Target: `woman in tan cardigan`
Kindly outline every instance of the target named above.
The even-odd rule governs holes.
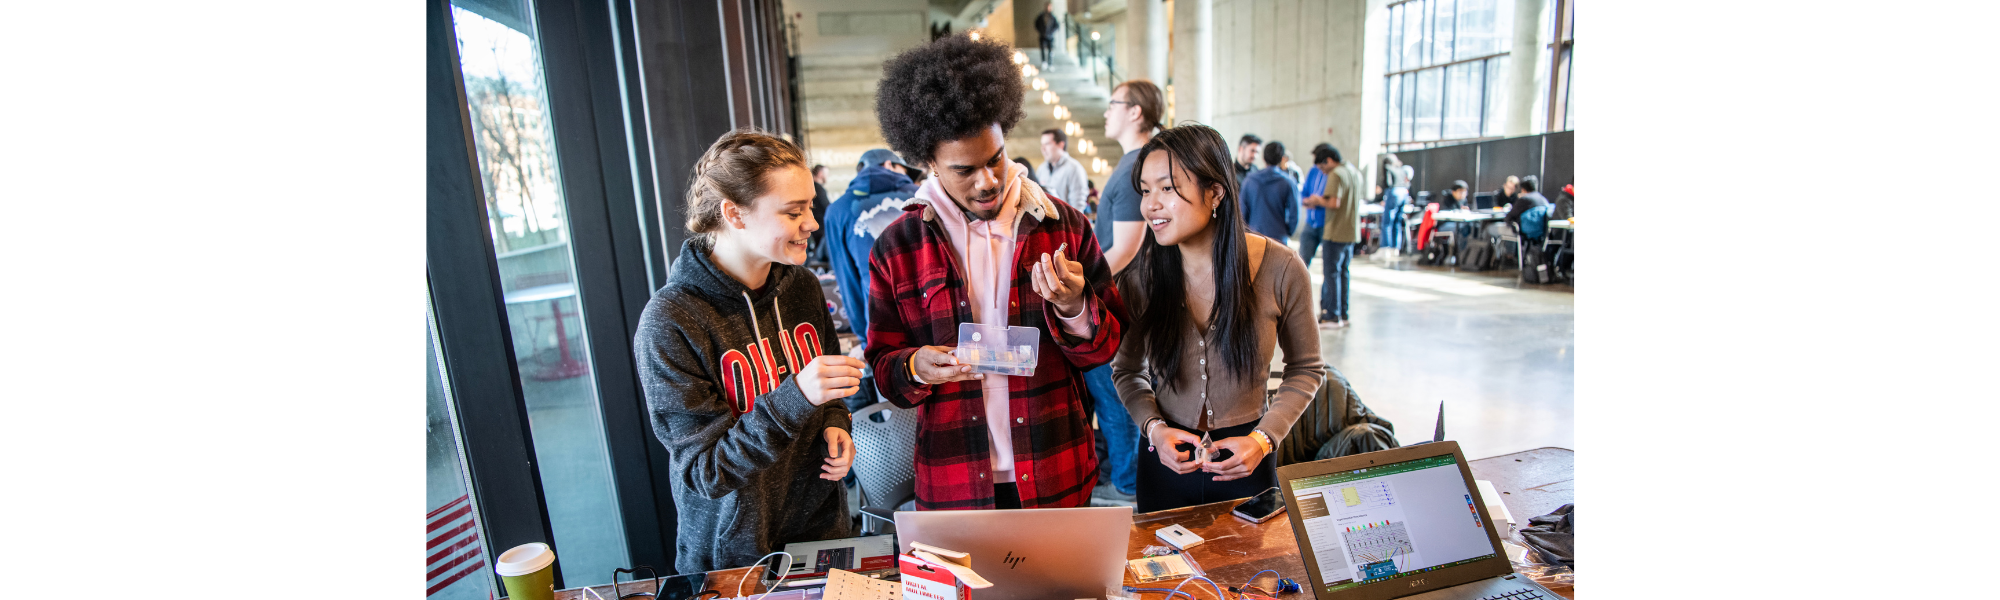
[[[1112,366],[1120,397],[1141,429],[1143,449],[1157,454],[1158,461],[1139,460],[1137,510],[1147,512],[1248,497],[1277,485],[1272,452],[1313,397],[1324,377],[1308,273],[1295,251],[1245,229],[1226,144],[1214,129],[1201,125],[1186,125],[1164,130],[1137,153],[1133,179],[1152,235],[1145,238],[1132,267],[1120,276],[1120,292],[1138,319],[1127,331]],[[1267,396],[1267,368],[1277,347],[1285,351],[1284,385]]]

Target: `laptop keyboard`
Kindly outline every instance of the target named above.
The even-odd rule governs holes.
[[[1507,593],[1483,597],[1479,600],[1537,600],[1547,598],[1537,590],[1529,589],[1522,589]]]

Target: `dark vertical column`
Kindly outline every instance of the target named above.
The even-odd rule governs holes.
[[[643,94],[642,101],[633,107],[635,123],[645,123],[644,138],[657,179],[656,219],[647,226],[656,227],[669,258],[678,252],[686,238],[684,198],[692,165],[714,140],[731,129],[732,120],[719,3],[703,1],[632,3],[631,41],[637,55],[639,85]]]
[[[721,27],[732,124],[737,127],[755,124],[752,105],[755,94],[752,74],[754,70],[746,49],[744,6],[742,0],[719,0]]]
[[[554,545],[505,312],[494,249],[490,237],[457,53],[456,37],[447,0],[426,2],[426,18],[427,270],[440,341],[455,410],[464,437],[461,441],[489,553],[495,554],[521,544],[539,542]],[[563,580],[558,565],[555,582],[560,588]]]
[[[617,57],[611,6],[600,0],[541,0],[534,2],[569,226],[578,286],[611,469],[631,564],[664,566],[667,535],[659,517],[658,503],[666,500],[655,495],[648,448],[654,437],[633,364],[632,345],[638,319],[652,292],[646,281],[647,262],[641,221],[634,200],[628,132],[619,90]]]

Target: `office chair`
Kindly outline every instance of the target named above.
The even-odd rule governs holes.
[[[1517,222],[1503,222],[1504,227],[1496,239],[1495,248],[1502,248],[1504,244],[1512,242],[1514,249],[1513,253],[1517,260],[1517,272],[1524,261],[1522,257],[1522,236]]]
[[[918,426],[916,409],[903,409],[883,401],[853,414],[852,431],[855,443],[859,448],[853,469],[857,477],[862,498],[863,535],[878,535],[894,531],[894,511],[914,509],[915,462],[914,455]]]

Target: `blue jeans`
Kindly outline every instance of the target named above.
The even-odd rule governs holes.
[[[1139,434],[1136,426],[1119,398],[1109,364],[1086,371],[1084,375],[1085,384],[1094,401],[1097,423],[1106,442],[1106,455],[1103,459],[1108,465],[1112,484],[1117,491],[1128,494],[1135,493],[1137,488],[1135,462]]]
[[[1322,253],[1323,283],[1321,293],[1321,303],[1320,320],[1346,320],[1348,316],[1350,279],[1349,270],[1354,243],[1325,241]]]
[[[1398,187],[1389,190],[1384,196],[1383,212],[1379,220],[1381,232],[1381,247],[1401,250],[1405,235],[1406,220],[1402,209],[1408,200],[1408,188]]]
[[[1320,248],[1323,232],[1323,225],[1316,226],[1309,223],[1300,234],[1300,252],[1301,258],[1308,269],[1312,266],[1315,256]]]

